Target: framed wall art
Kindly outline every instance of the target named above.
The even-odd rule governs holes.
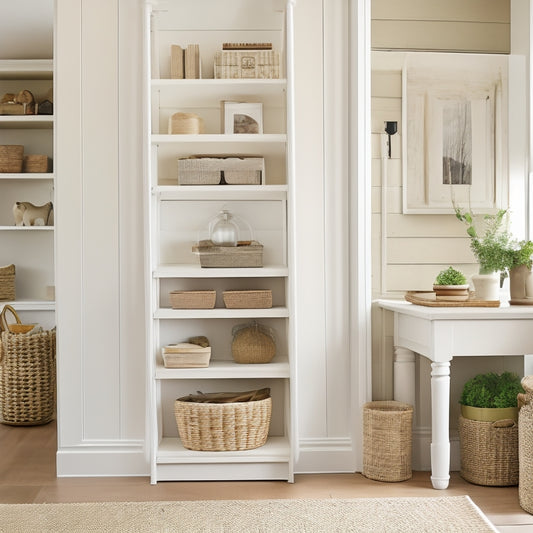
[[[467,205],[487,213],[506,206],[508,178],[508,58],[503,55],[428,53],[407,53],[405,59],[402,76],[403,151],[403,213],[453,213],[452,199],[459,205]]]
[[[232,102],[226,101],[222,103],[223,109],[223,122],[225,134],[263,134],[263,116],[262,103],[252,103]]]

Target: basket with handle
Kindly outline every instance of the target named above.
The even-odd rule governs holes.
[[[32,330],[36,326],[33,324],[22,324],[20,318],[13,307],[7,304],[3,308],[0,314],[0,331],[7,331],[13,333],[26,333]],[[7,315],[8,311],[14,318],[16,323],[9,323],[7,320]]]
[[[27,333],[13,333],[9,331],[3,331],[0,336],[0,422],[8,425],[25,426],[46,424],[54,419],[56,392],[56,371],[55,358],[56,336],[55,329],[44,331],[37,327],[34,331]]]

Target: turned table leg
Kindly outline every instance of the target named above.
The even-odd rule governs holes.
[[[433,362],[431,365],[432,369],[431,376],[432,421],[431,465],[432,473],[431,478],[434,489],[447,489],[449,482],[450,449],[449,436],[449,407],[450,385],[450,362]]]

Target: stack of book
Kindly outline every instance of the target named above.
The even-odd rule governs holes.
[[[201,64],[198,44],[189,44],[185,49],[178,45],[171,45],[170,75],[171,79],[197,79],[201,78]]]

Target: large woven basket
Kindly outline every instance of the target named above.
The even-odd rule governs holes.
[[[375,401],[366,403],[363,407],[363,467],[362,474],[370,479],[388,482],[403,481],[412,478],[412,434],[413,406],[405,403],[394,401]]]
[[[15,265],[11,264],[11,265],[0,267],[0,300],[15,300]]]
[[[18,173],[22,172],[24,145],[0,145],[0,173]]]
[[[521,507],[529,513],[533,514],[533,402],[530,402],[521,407],[519,412],[518,437],[519,471],[519,502]]]
[[[518,426],[512,419],[489,422],[472,420],[459,416],[459,429],[461,460],[461,466],[460,475],[466,480],[477,485],[490,486],[512,486],[518,484],[519,467],[518,460]]]
[[[55,409],[56,387],[55,343],[56,338],[55,329],[32,334],[17,334],[9,332],[2,332],[0,346],[0,422],[5,424],[22,426],[46,424],[54,418]]]
[[[267,439],[270,424],[272,408],[272,399],[269,397],[261,400],[229,403],[198,403],[176,399],[175,404],[175,414],[179,435],[184,446],[189,449],[200,451],[232,451],[253,449],[264,445]]]

